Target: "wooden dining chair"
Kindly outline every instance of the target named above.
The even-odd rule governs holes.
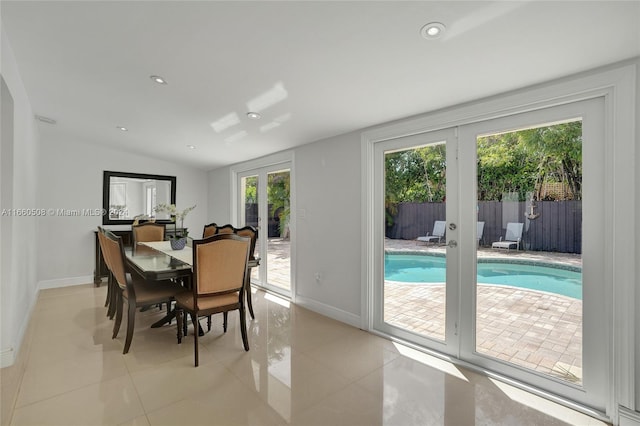
[[[181,343],[183,330],[183,312],[189,313],[194,326],[194,361],[196,368],[199,364],[198,347],[198,318],[218,313],[223,313],[223,330],[227,331],[228,311],[239,310],[240,329],[245,351],[249,350],[246,324],[244,300],[245,278],[247,273],[250,243],[250,239],[232,234],[219,234],[200,240],[193,240],[193,267],[192,291],[176,295],[178,342]]]
[[[166,303],[170,306],[171,301],[180,293],[185,292],[184,288],[178,284],[169,280],[149,282],[137,274],[130,274],[126,272],[126,260],[122,240],[123,239],[106,230],[103,232],[105,248],[105,252],[109,258],[109,262],[114,279],[118,286],[116,294],[116,315],[112,339],[116,338],[118,334],[122,320],[124,301],[127,301],[127,331],[123,354],[128,353],[132,342],[136,311],[137,307]]]
[[[99,226],[97,234],[101,252],[102,252],[103,258],[108,271],[107,290],[107,294],[105,302],[105,307],[107,307],[107,315],[110,320],[114,318],[116,311],[116,296],[118,289],[118,287],[111,271],[111,262],[105,241],[105,229]]]
[[[150,248],[143,245],[139,245],[139,243],[144,243],[152,241],[164,241],[166,232],[166,229],[164,223],[148,222],[137,225],[131,225],[131,234],[133,238],[133,249],[137,251],[135,253],[152,250]]]
[[[225,224],[227,225],[218,226],[217,229],[216,233],[217,235],[222,234],[231,234],[235,233],[235,228],[230,224]]]
[[[255,258],[255,250],[257,238],[257,229],[251,226],[247,226],[240,228],[236,228],[230,224],[219,226],[215,223],[208,224],[210,225],[205,225],[203,233],[203,239],[213,235],[225,234],[229,234],[233,233],[251,239],[249,258],[249,270],[246,279],[246,291],[247,308],[252,319],[255,319],[252,303],[251,282],[251,268],[259,266],[260,258]],[[211,329],[211,318],[209,315],[207,323],[209,332]]]
[[[251,280],[251,271],[253,267],[257,267],[260,262],[260,258],[255,256],[255,250],[258,233],[257,229],[251,226],[247,226],[240,228],[235,228],[234,233],[242,237],[246,237],[250,238],[249,267],[246,277],[245,288],[247,305],[251,318],[255,319],[252,303]]]
[[[212,223],[205,225],[203,230],[203,234],[202,238],[206,238],[216,234],[217,232],[218,225],[215,223]]]

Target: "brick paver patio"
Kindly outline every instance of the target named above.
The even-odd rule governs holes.
[[[477,293],[476,349],[480,353],[579,384],[582,379],[582,300],[549,293],[513,287],[479,284]],[[438,339],[444,340],[445,308],[444,285],[405,283],[385,281],[385,322],[419,334]],[[512,251],[480,248],[477,257],[492,258],[514,258],[576,266],[581,266],[581,255],[559,253]],[[386,239],[385,246],[386,251],[405,252],[443,253],[445,249],[441,246],[418,244],[414,241]]]

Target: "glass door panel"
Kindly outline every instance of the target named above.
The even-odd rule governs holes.
[[[258,208],[259,202],[259,196],[258,189],[259,179],[258,175],[250,175],[248,176],[241,176],[239,185],[240,195],[239,197],[240,203],[239,213],[240,217],[238,222],[240,227],[248,226],[252,226],[258,229],[258,236],[256,242],[256,251],[259,251],[260,243],[260,228]],[[251,280],[256,283],[260,282],[260,268],[251,268]]]
[[[268,259],[267,268],[267,274],[269,285],[281,291],[290,292],[290,234],[289,230],[290,208],[290,171],[286,169],[267,173],[267,202],[269,211],[267,255]]]
[[[578,385],[582,384],[582,332],[582,203],[582,120],[546,125],[503,133],[489,134],[477,138],[478,223],[485,223],[477,251],[476,319],[476,352]]]
[[[460,357],[481,367],[601,410],[606,406],[609,375],[606,324],[607,301],[612,287],[604,278],[605,264],[602,224],[606,223],[605,212],[606,198],[602,160],[606,155],[604,148],[603,99],[596,99],[562,105],[459,127],[460,181],[471,184],[460,186],[461,258],[466,259],[461,266],[460,315],[461,332]]]
[[[445,337],[446,277],[446,176],[446,143],[437,144],[385,152],[385,213],[387,218],[385,248],[384,321],[389,324],[423,336],[443,341]],[[412,216],[413,228],[394,226],[394,216]],[[416,253],[408,254],[403,250],[396,249],[407,247],[407,239]],[[438,176],[436,180],[431,179],[432,175]]]
[[[386,332],[432,348],[454,353],[456,345],[457,309],[456,299],[458,291],[457,276],[457,212],[456,191],[457,179],[456,140],[452,129],[396,139],[381,143],[376,148],[376,159],[379,177],[383,189],[376,204],[384,211],[385,238],[381,246],[383,268],[377,280],[376,303],[379,310],[375,317],[374,326]]]

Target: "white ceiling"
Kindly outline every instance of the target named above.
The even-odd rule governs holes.
[[[640,55],[640,2],[586,1],[461,2],[447,1],[327,2],[157,1],[13,2],[3,0],[0,4],[1,25],[13,49],[34,113],[57,120],[57,125],[39,124],[42,141],[72,140],[103,145],[209,169],[246,160],[343,133],[515,89]],[[421,37],[419,28],[431,21],[443,22],[448,30],[440,39],[427,41]],[[262,113],[262,119],[253,122],[245,116],[250,109]],[[148,76],[157,74],[167,79],[169,85],[157,85]],[[126,126],[129,132],[120,131],[115,126]]]

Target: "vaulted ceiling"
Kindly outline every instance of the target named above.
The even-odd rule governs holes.
[[[57,121],[55,125],[39,122],[40,138],[48,143],[65,140],[104,145],[128,152],[141,153],[202,168],[206,170],[258,157],[346,132],[523,87],[640,55],[640,1],[497,2],[419,1],[354,2],[296,1],[134,1],[35,2],[3,0],[0,4],[1,27],[12,48],[34,112]],[[421,34],[421,27],[430,22],[444,23],[445,31],[439,38],[426,40]],[[168,84],[158,84],[150,78],[153,74],[164,78]],[[247,111],[260,113],[260,119],[248,118]]]

